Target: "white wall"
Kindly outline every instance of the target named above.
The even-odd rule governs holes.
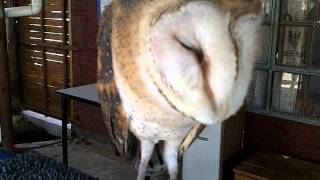
[[[200,135],[200,137],[205,137],[208,141],[197,139],[187,151],[184,156],[183,161],[183,180],[218,180],[220,176],[220,170],[221,140],[222,124],[214,125],[207,126],[205,130]]]

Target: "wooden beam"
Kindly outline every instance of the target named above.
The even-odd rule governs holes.
[[[19,20],[18,18],[9,18],[8,21],[7,29],[8,41],[8,54],[10,70],[11,85],[12,99],[12,105],[13,109],[17,110],[16,112],[20,114],[21,112],[21,91],[20,93],[21,87],[21,77],[20,62],[18,41],[17,40],[19,39],[18,34],[19,36],[18,29],[18,24],[15,22]],[[16,4],[16,0],[6,0],[7,7],[14,7]]]
[[[7,48],[6,27],[4,11],[4,5],[2,0],[0,2],[0,100],[1,98],[0,105],[0,117],[1,127],[2,139],[4,147],[7,150],[13,150],[13,139],[12,130],[13,124],[12,126],[11,104],[11,90],[10,85],[9,68],[7,52]]]

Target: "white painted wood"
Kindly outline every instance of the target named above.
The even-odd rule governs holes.
[[[42,128],[46,130],[49,134],[59,137],[61,137],[62,131],[62,127],[61,129],[62,123],[62,121],[57,119],[46,116],[32,111],[23,111],[23,117],[37,126]],[[71,124],[70,122],[67,126],[68,130],[68,136],[70,139],[71,135]]]
[[[183,162],[183,180],[218,180],[220,176],[220,167],[221,145],[221,140],[222,124],[217,124],[215,125],[210,125],[206,127],[199,137],[207,138],[207,141],[198,139],[194,142],[184,155]]]

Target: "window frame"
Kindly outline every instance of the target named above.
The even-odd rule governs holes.
[[[304,23],[298,22],[281,22],[280,18],[281,14],[281,5],[284,0],[270,0],[272,9],[271,8],[270,22],[265,23],[265,25],[270,25],[269,44],[268,52],[267,57],[267,63],[256,63],[255,70],[262,70],[267,72],[268,76],[266,107],[264,110],[259,109],[247,106],[247,111],[258,114],[284,119],[313,125],[320,126],[320,118],[307,116],[305,115],[308,96],[308,91],[310,79],[311,76],[320,76],[320,68],[316,69],[311,67],[310,65],[313,55],[313,50],[312,46],[314,41],[315,27],[320,27],[320,23],[317,20],[318,11],[320,7],[320,1],[315,0],[316,4],[315,8],[314,17],[315,18],[313,22]],[[308,25],[313,27],[312,31],[310,48],[308,60],[306,67],[299,67],[284,65],[276,65],[276,58],[278,38],[280,27],[280,25]],[[286,113],[279,112],[271,110],[273,82],[274,72],[284,72],[305,75],[307,80],[305,87],[304,105],[303,110],[302,116]]]

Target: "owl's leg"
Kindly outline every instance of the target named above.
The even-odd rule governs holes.
[[[141,142],[141,158],[139,168],[137,180],[144,180],[145,176],[148,166],[149,161],[151,158],[155,144],[155,142],[148,140],[140,140]]]
[[[166,163],[170,177],[170,180],[177,180],[178,176],[178,155],[179,147],[181,142],[177,141],[165,141],[164,154],[163,153],[165,163]]]

